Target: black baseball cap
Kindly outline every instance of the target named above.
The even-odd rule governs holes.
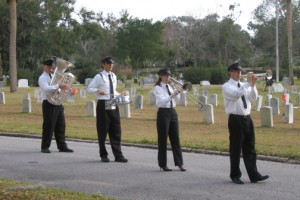
[[[228,66],[228,72],[233,71],[241,71],[242,69],[242,68],[239,63],[234,63]]]
[[[46,60],[42,62],[43,65],[52,66],[53,64],[53,60]]]
[[[113,58],[111,56],[107,56],[103,58],[102,59],[102,63],[105,64],[105,63],[109,64],[113,64],[114,62]]]
[[[170,72],[169,68],[164,68],[160,69],[157,73],[159,75],[171,75],[171,70]]]

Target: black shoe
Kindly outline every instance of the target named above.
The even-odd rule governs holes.
[[[105,163],[107,163],[111,161],[106,157],[101,157],[101,161]]]
[[[48,149],[42,149],[41,152],[44,153],[50,153],[52,152]]]
[[[186,169],[182,166],[178,166],[181,172],[182,171],[186,171]]]
[[[63,148],[59,149],[59,152],[70,152],[68,153],[75,152],[73,150],[66,147],[67,148]]]
[[[263,176],[259,176],[256,178],[251,180],[251,183],[255,183],[261,181],[263,181],[269,178],[269,176],[267,175]]]
[[[127,163],[128,161],[129,160],[123,157],[118,157],[120,158],[115,158],[115,162],[118,162]]]
[[[171,171],[173,170],[167,167],[160,167],[161,170],[166,171]]]
[[[232,181],[233,183],[238,184],[244,184],[244,182],[239,178],[233,178]]]

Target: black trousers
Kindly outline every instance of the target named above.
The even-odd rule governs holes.
[[[114,154],[115,158],[122,157],[121,144],[121,124],[119,112],[119,108],[117,106],[115,110],[105,110],[105,101],[103,100],[98,100],[97,105],[96,111],[97,129],[99,148],[100,157],[106,157],[108,154],[105,146],[105,142],[107,137],[107,133],[108,133],[113,154]]]
[[[231,168],[230,175],[231,179],[236,178],[240,178],[242,174],[240,170],[240,160],[241,150],[246,169],[250,180],[254,179],[260,175],[257,170],[256,159],[257,161],[257,155],[255,149],[255,135],[253,122],[250,116],[242,116],[229,114],[228,125],[230,136],[229,138],[230,142],[230,164]]]
[[[169,137],[172,149],[175,166],[179,166],[183,165],[182,151],[181,150],[179,135],[179,131],[178,118],[176,110],[173,108],[159,108],[157,114],[157,123],[156,121],[158,136],[158,165],[161,167],[166,167],[167,165],[167,139],[169,135]]]
[[[43,124],[42,129],[43,127],[42,137],[42,141],[41,148],[43,149],[47,149],[50,147],[52,138],[53,136],[53,132],[55,133],[54,134],[58,149],[66,148],[67,146],[66,142],[65,141],[65,130],[66,126],[65,122],[64,109],[63,105],[54,105],[50,103],[46,100],[44,100],[42,104],[43,120]]]

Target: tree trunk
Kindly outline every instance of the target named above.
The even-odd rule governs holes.
[[[16,92],[17,90],[17,70],[16,51],[16,45],[17,25],[17,9],[16,11],[17,4],[17,0],[8,0],[9,7],[10,11],[10,37],[9,52],[9,56],[10,76],[9,78],[10,82],[10,92]]]
[[[290,84],[293,85],[294,85],[293,72],[293,53],[292,36],[292,5],[291,0],[287,0],[287,28],[288,46],[288,50],[289,68],[289,74]]]

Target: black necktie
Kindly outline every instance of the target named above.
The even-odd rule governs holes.
[[[246,103],[245,96],[243,94],[241,98],[242,98],[244,108],[247,109],[247,104]],[[238,88],[240,88],[240,83],[238,83]]]
[[[50,73],[49,76],[51,80],[52,78],[52,77]]]
[[[171,95],[171,93],[169,89],[168,85],[166,85],[167,90],[169,95]],[[173,103],[171,98],[170,105],[171,103],[171,109],[173,107]]]
[[[113,98],[114,94],[113,85],[111,77],[111,74],[109,74],[108,77],[109,77],[110,87],[110,96],[111,94],[110,98]]]

